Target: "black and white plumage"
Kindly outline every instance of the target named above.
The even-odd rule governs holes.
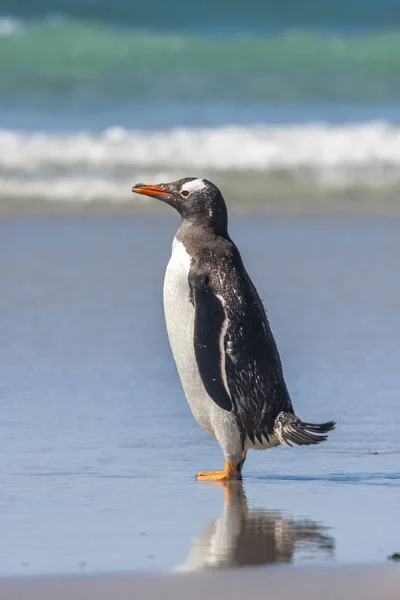
[[[228,220],[225,202],[218,188],[206,179],[186,178],[167,184],[152,185],[138,184],[131,191],[158,198],[175,208],[181,215],[181,224],[174,238],[171,258],[167,268],[164,284],[164,305],[168,335],[180,378],[193,415],[201,426],[217,438],[225,457],[225,470],[215,473],[199,473],[198,480],[239,479],[247,450],[251,448],[264,449],[284,444],[310,445],[326,440],[326,433],[334,428],[334,422],[319,424],[305,423],[295,416],[291,400],[285,383],[280,357],[262,302],[244,266],[238,249],[228,234],[227,226]]]

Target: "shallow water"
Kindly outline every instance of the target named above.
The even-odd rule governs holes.
[[[231,233],[265,302],[281,354],[288,383],[297,413],[307,421],[338,420],[328,442],[316,448],[279,449],[249,454],[244,471],[244,484],[228,487],[197,483],[193,477],[198,470],[220,468],[222,457],[219,446],[196,425],[188,409],[173,364],[164,327],[161,293],[162,279],[177,221],[173,216],[134,216],[129,217],[13,218],[0,222],[0,404],[2,411],[0,426],[0,574],[160,570],[285,562],[381,563],[400,547],[400,443],[399,376],[400,302],[400,221],[387,219],[238,217],[232,220]]]

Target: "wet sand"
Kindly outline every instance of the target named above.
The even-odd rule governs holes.
[[[400,568],[380,567],[367,567],[355,569],[290,569],[286,568],[266,570],[262,569],[232,570],[228,572],[198,573],[187,576],[170,575],[146,577],[125,576],[68,577],[9,580],[0,580],[0,593],[3,600],[69,600],[73,598],[104,600],[116,597],[120,600],[138,598],[145,600],[156,600],[160,597],[183,600],[189,597],[193,600],[218,599],[240,600],[244,597],[279,598],[283,600],[294,598],[301,600],[334,600],[340,599],[371,600],[398,600],[398,593],[400,586]]]
[[[218,445],[195,424],[183,396],[166,339],[161,293],[163,275],[177,221],[173,215],[85,216],[63,217],[17,217],[0,220],[0,403],[2,411],[0,426],[0,576],[17,576],[199,570],[262,565],[387,565],[387,556],[399,550],[399,396],[400,282],[398,264],[400,253],[400,221],[391,218],[306,217],[296,218],[248,216],[232,218],[231,232],[267,307],[296,410],[304,420],[337,420],[338,425],[327,443],[317,448],[279,449],[249,454],[244,471],[244,482],[228,499],[224,489],[194,481],[197,470],[219,468],[222,458]]]

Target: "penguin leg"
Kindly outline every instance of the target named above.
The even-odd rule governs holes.
[[[243,453],[242,459],[238,462],[232,462],[228,460],[225,460],[225,466],[223,471],[207,472],[201,472],[197,474],[197,481],[223,481],[242,480],[242,469],[244,462],[246,458],[246,453]]]

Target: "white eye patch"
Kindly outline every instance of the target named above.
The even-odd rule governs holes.
[[[196,179],[186,183],[182,186],[181,191],[186,191],[190,193],[200,191],[206,187],[206,185],[202,179]]]

